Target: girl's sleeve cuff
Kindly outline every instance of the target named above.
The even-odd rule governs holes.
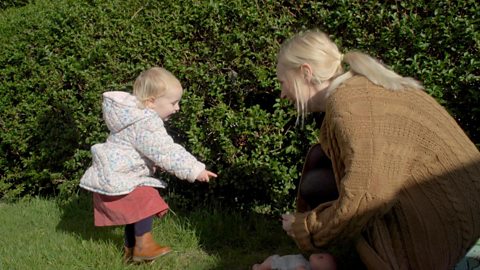
[[[195,165],[194,165],[189,176],[187,177],[187,181],[193,183],[203,170],[205,170],[206,166],[203,163],[199,162]]]

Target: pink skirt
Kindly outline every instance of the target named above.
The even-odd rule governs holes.
[[[93,193],[94,211],[94,222],[95,226],[105,226],[122,225],[134,223],[151,216],[156,215],[160,217],[167,213],[169,207],[160,195],[157,189],[147,186],[140,186],[130,193],[125,195],[113,196],[109,196],[96,193]]]

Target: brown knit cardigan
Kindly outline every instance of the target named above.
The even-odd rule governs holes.
[[[297,196],[297,211],[292,228],[295,242],[303,251],[314,251],[340,239],[355,239],[358,252],[368,269],[386,270],[391,269],[451,269],[465,254],[480,236],[480,152],[447,111],[425,92],[418,90],[390,91],[378,86],[361,76],[355,76],[345,82],[328,98],[325,117],[320,132],[320,143],[327,156],[331,159],[340,198],[332,202],[324,203],[310,210],[301,196]]]

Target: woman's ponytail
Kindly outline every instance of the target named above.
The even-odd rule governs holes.
[[[409,89],[423,89],[423,86],[415,79],[408,77],[403,77],[393,71],[375,59],[366,54],[355,51],[344,53],[342,61],[350,66],[350,71],[355,74],[359,74],[364,76],[374,83],[389,90],[395,91]]]

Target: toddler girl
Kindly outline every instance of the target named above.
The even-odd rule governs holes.
[[[195,181],[208,182],[211,176],[216,178],[216,174],[205,169],[205,165],[199,161],[171,138],[164,127],[164,121],[179,110],[179,103],[183,90],[179,81],[166,69],[155,67],[140,73],[133,86],[133,95],[126,92],[116,91],[104,92],[102,105],[103,117],[110,133],[105,143],[96,144],[91,148],[93,160],[92,166],[87,170],[80,181],[80,187],[93,192],[95,226],[125,225],[125,260],[139,262],[150,261],[171,251],[170,247],[158,245],[153,239],[151,232],[152,228],[153,216],[161,217],[167,212],[168,206],[162,198],[156,188],[166,188],[166,182],[152,177],[157,166],[181,179],[185,179],[191,182]]]

